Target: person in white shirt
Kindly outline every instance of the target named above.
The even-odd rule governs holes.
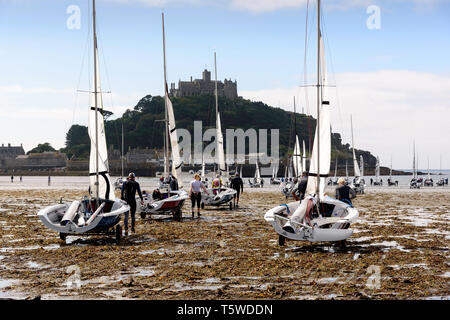
[[[199,174],[195,174],[194,178],[195,180],[191,182],[190,187],[189,196],[191,200],[192,208],[192,217],[194,217],[194,210],[196,203],[197,205],[197,213],[198,217],[200,217],[200,213],[201,193],[201,189],[203,189],[207,194],[208,192],[201,179]]]

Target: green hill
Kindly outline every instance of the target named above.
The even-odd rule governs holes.
[[[121,149],[121,125],[123,120],[125,136],[125,151],[129,148],[163,148],[163,122],[157,120],[164,119],[164,98],[160,96],[154,96],[148,95],[140,100],[133,110],[127,110],[121,118],[105,121],[108,145],[113,145],[115,149]],[[254,102],[241,98],[231,100],[219,96],[219,105],[222,122],[222,127],[225,137],[225,129],[235,129],[240,128],[245,131],[250,128],[279,129],[280,137],[280,157],[284,156],[288,150],[288,144],[292,153],[294,142],[293,138],[294,124],[293,112],[289,112],[282,109],[269,106],[261,102]],[[215,105],[214,96],[204,95],[171,99],[173,106],[178,128],[185,128],[193,135],[194,121],[202,121],[204,130],[215,127]],[[89,139],[87,135],[87,127],[75,125],[70,128],[66,136],[66,147],[64,151],[70,156],[80,159],[87,158],[89,153]],[[307,151],[312,144],[316,122],[313,117],[296,113],[296,128],[300,141],[305,140]],[[350,144],[342,144],[340,133],[332,133],[332,162],[338,157],[340,166],[344,165],[345,159],[352,160]],[[369,167],[375,166],[376,158],[368,151],[356,150],[358,160],[361,153],[364,158],[365,164]],[[268,147],[270,153],[270,140],[268,140]],[[348,168],[352,167],[351,161]]]

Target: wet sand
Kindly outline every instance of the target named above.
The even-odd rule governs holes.
[[[374,188],[355,199],[354,204],[360,211],[360,219],[352,227],[356,230],[343,247],[333,243],[315,243],[288,241],[284,247],[278,246],[278,236],[263,218],[267,210],[286,201],[277,190],[249,189],[242,195],[241,206],[235,210],[206,208],[200,218],[191,218],[189,202],[184,205],[182,222],[175,222],[170,219],[143,220],[137,215],[136,233],[126,238],[117,246],[112,237],[68,237],[64,244],[57,234],[44,227],[36,215],[40,208],[59,202],[61,196],[66,200],[76,199],[85,194],[82,190],[66,190],[49,188],[0,190],[0,298],[77,299],[81,298],[112,299],[366,299],[449,299],[450,189],[423,189],[419,190]],[[380,277],[377,283],[377,270]]]

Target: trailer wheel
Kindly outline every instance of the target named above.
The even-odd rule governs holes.
[[[121,239],[122,233],[122,228],[120,224],[118,225],[117,225],[115,229],[115,233],[116,243],[119,244]]]
[[[182,215],[181,208],[179,208],[175,210],[173,214],[175,222],[176,221],[181,221],[182,217]]]
[[[141,212],[140,215],[141,218],[144,219],[146,218],[146,213],[145,212]]]
[[[280,235],[279,236],[278,243],[280,246],[284,246],[286,239],[284,236]]]
[[[346,241],[345,239],[343,240],[337,242],[337,243],[340,248],[345,248],[346,246]]]
[[[233,205],[232,202],[230,202],[229,207],[230,211],[231,210],[233,209]]]
[[[61,240],[64,241],[66,240],[67,234],[63,233],[60,233],[59,235]]]

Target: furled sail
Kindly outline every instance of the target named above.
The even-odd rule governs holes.
[[[98,197],[110,200],[115,200],[114,189],[109,174],[108,156],[104,123],[102,97],[99,71],[98,54],[95,55],[96,69],[94,73],[94,88],[91,94],[91,105],[89,115],[88,133],[89,133],[91,147],[90,151],[89,174],[91,196],[97,196],[97,187],[96,183],[97,179],[97,169],[99,174],[98,183]],[[95,48],[95,52],[97,53],[97,48]]]

